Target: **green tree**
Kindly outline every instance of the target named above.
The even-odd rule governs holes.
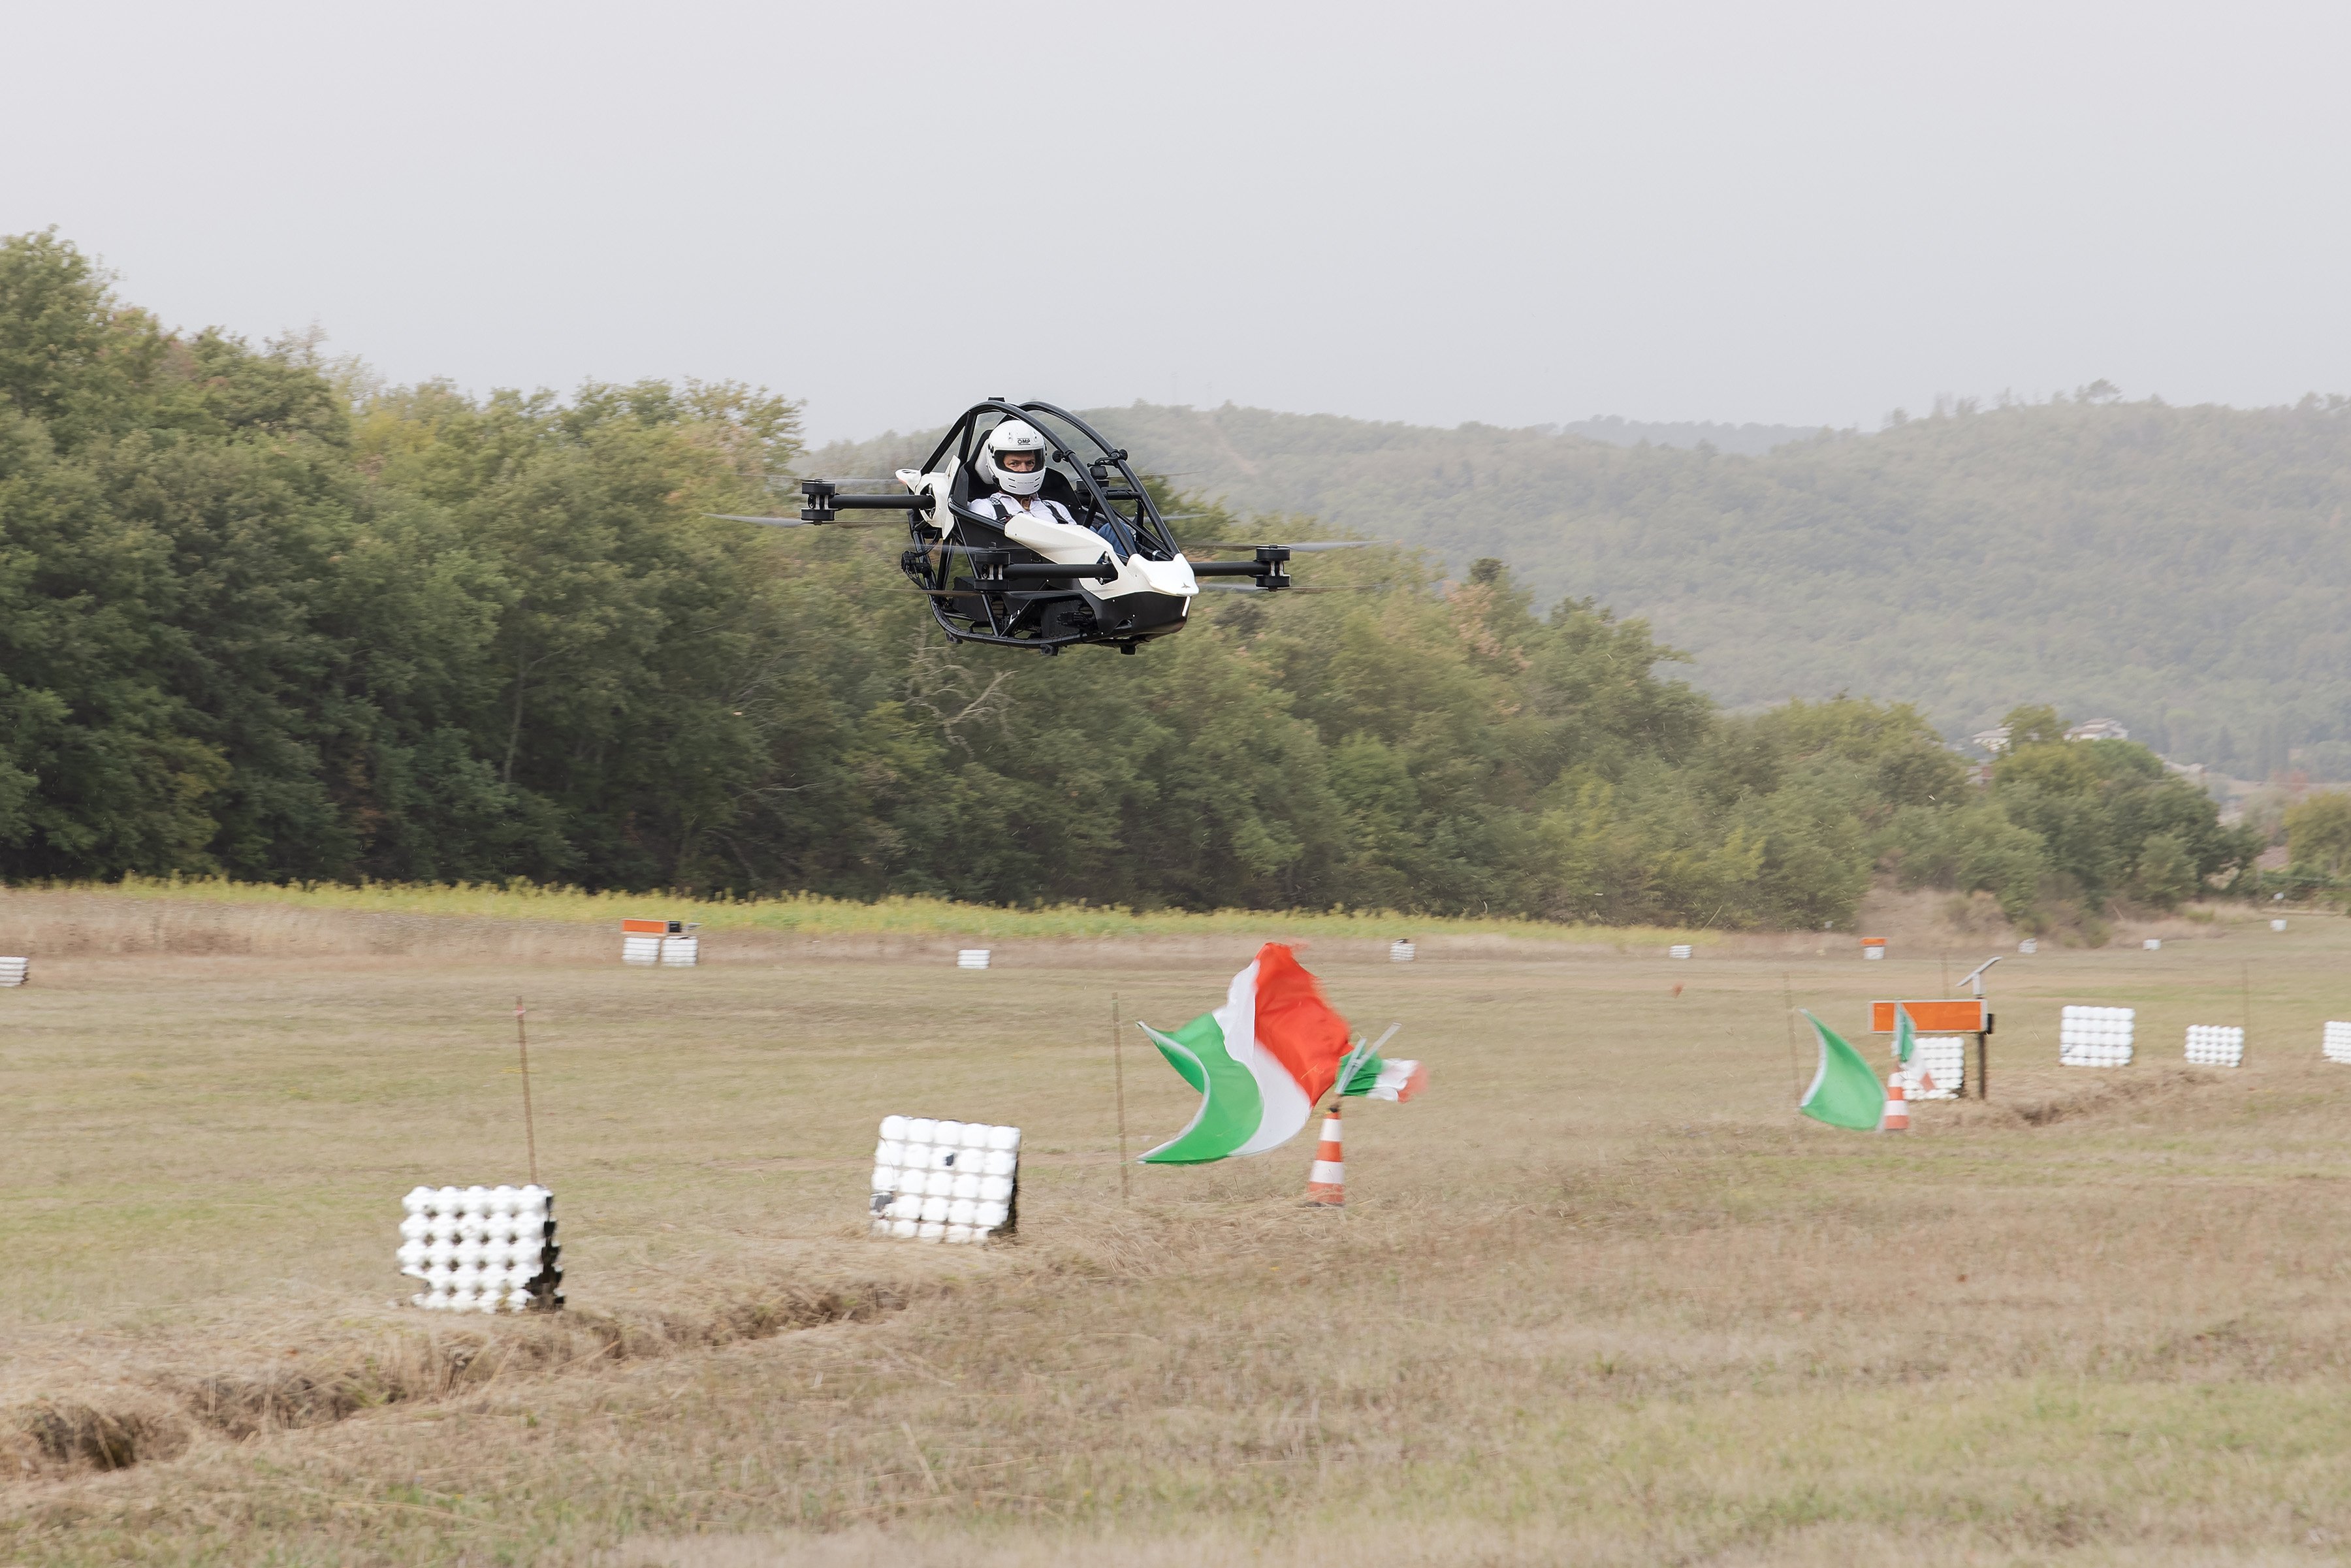
[[[2334,791],[2311,795],[2285,810],[2284,823],[2291,862],[2296,871],[2333,878],[2351,875],[2351,793]]]

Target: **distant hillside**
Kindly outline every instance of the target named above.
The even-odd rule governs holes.
[[[1482,555],[1503,558],[1545,598],[1588,597],[1653,622],[1663,638],[1694,655],[1696,682],[1737,706],[1850,691],[1917,703],[1953,737],[1986,727],[2017,702],[2048,700],[2074,717],[2113,716],[2168,756],[2258,778],[2294,764],[2330,778],[2351,775],[2351,402],[2312,399],[2296,407],[2248,411],[2112,401],[2023,405],[1918,419],[1875,434],[1822,434],[1762,453],[1614,444],[1552,429],[1428,428],[1229,407],[1209,411],[1139,404],[1092,413],[1141,464],[1245,511],[1312,514],[1332,528],[1423,545],[1458,570]],[[817,453],[810,471],[887,472],[883,457],[918,444],[899,440]]]
[[[1811,439],[1820,434],[1819,427],[1705,422],[1633,422],[1618,416],[1601,416],[1559,426],[1559,434],[1582,436],[1616,445],[1635,445],[1644,443],[1678,448],[1710,446],[1724,454],[1761,455],[1793,441]]]

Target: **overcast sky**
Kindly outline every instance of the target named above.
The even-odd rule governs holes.
[[[1945,392],[2039,397],[2104,376],[2133,395],[2253,404],[2351,388],[2351,7],[2339,4],[1615,4],[952,3],[298,4],[0,4],[0,233],[57,225],[170,322],[265,336],[313,322],[397,381],[444,376],[474,390],[655,376],[745,379],[803,399],[819,438],[938,423],[978,396],[1246,404],[1429,423],[1536,423],[1593,415],[1864,425]]]

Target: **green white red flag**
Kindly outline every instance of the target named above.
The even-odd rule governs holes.
[[[1169,1035],[1142,1025],[1168,1061],[1203,1097],[1191,1123],[1174,1138],[1141,1156],[1144,1163],[1192,1164],[1265,1152],[1285,1144],[1305,1126],[1316,1106],[1335,1086],[1343,1095],[1405,1101],[1426,1084],[1426,1071],[1416,1061],[1385,1061],[1374,1050],[1350,1043],[1347,1022],[1327,1004],[1318,984],[1286,945],[1270,943],[1232,980],[1225,1004]]]
[[[1886,1094],[1875,1071],[1851,1045],[1806,1010],[1819,1045],[1819,1065],[1814,1078],[1800,1103],[1800,1113],[1826,1124],[1855,1130],[1876,1131],[1884,1120]]]

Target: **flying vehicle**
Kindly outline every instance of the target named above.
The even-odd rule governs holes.
[[[887,527],[887,523],[844,523],[842,512],[901,512],[909,538],[899,566],[951,640],[1055,654],[1069,646],[1099,643],[1132,655],[1144,643],[1181,631],[1202,587],[1255,592],[1296,592],[1288,568],[1292,556],[1377,542],[1365,540],[1254,545],[1196,544],[1191,555],[1240,554],[1243,560],[1195,559],[1178,546],[1167,521],[1121,450],[1075,414],[1041,401],[1016,404],[993,397],[965,411],[920,467],[897,470],[897,493],[845,493],[831,480],[804,479],[799,517],[713,515],[772,527]],[[998,488],[1046,503],[1047,517],[996,500]],[[1035,453],[1039,461],[1015,473],[1021,453]]]

